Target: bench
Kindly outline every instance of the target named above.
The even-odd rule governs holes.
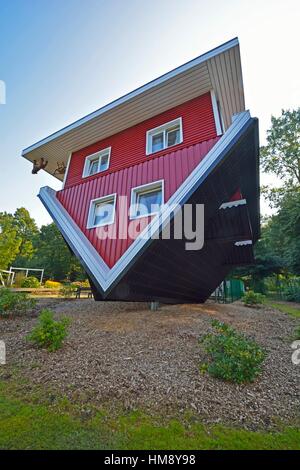
[[[80,287],[80,286],[76,289],[75,293],[75,297],[76,299],[80,299],[81,297],[81,293],[84,292],[88,294],[88,298],[93,298],[93,295],[91,289],[88,287]]]

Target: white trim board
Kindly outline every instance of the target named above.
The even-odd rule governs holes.
[[[217,135],[219,136],[223,134],[222,127],[222,125],[220,117],[220,112],[217,101],[216,95],[213,89],[210,93],[211,94],[211,98],[213,111],[216,129]]]
[[[196,188],[200,181],[205,179],[213,168],[218,159],[242,129],[251,119],[249,111],[240,113],[229,128],[215,145],[202,160],[168,201],[168,205],[162,206],[161,210],[152,220],[112,268],[110,269],[89,241],[81,231],[56,197],[55,191],[48,187],[41,188],[39,196],[42,201],[59,226],[63,228],[65,234],[69,240],[75,252],[80,253],[80,257],[88,267],[104,292],[105,293],[121,275],[129,264],[142,249],[150,239],[150,237],[156,234],[165,227],[169,220],[171,214],[174,213],[174,207],[179,209],[181,205],[192,191]]]

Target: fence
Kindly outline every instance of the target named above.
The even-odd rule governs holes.
[[[298,292],[299,297],[300,287],[300,278],[291,278],[293,279],[281,280],[266,280],[265,285],[265,295],[269,298],[275,300],[294,300],[292,299]]]
[[[236,279],[230,279],[228,280],[224,280],[211,296],[211,299],[219,303],[230,303],[240,299],[242,297],[245,290],[243,281]]]

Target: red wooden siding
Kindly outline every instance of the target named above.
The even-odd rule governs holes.
[[[109,226],[111,230],[116,229],[118,234],[120,217],[119,206],[119,195],[126,195],[128,199],[126,210],[126,220],[130,202],[131,188],[158,180],[164,179],[164,199],[166,203],[172,195],[217,141],[218,137],[207,141],[174,151],[168,153],[157,158],[151,159],[137,165],[128,167],[107,175],[95,178],[89,178],[81,183],[57,192],[57,196],[59,200],[108,265],[111,268],[132,243],[132,239],[100,240],[97,234],[98,229],[86,229],[88,213],[91,200],[108,194],[117,193],[115,223]],[[141,224],[147,222],[149,218],[142,218],[137,221]],[[103,227],[99,230],[107,230],[107,227]]]
[[[205,141],[216,137],[216,131],[210,93],[207,93],[203,95],[184,103],[154,117],[78,151],[73,153],[70,164],[65,186],[67,188],[82,181],[82,176],[85,158],[88,155],[110,146],[112,147],[111,153],[110,166],[106,172],[101,173],[102,176],[121,169],[127,167],[146,161],[174,152],[174,147],[169,149],[157,152],[150,156],[146,156],[146,132],[151,129],[182,116],[183,126],[183,143],[176,146],[176,150],[182,148],[187,147],[193,144]],[[91,180],[99,178],[99,174],[87,178]]]

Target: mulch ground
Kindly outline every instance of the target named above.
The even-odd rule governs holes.
[[[66,301],[51,299],[39,300],[39,307],[49,307],[55,311],[57,319],[63,315],[73,318],[69,336],[62,349],[54,353],[36,349],[25,341],[25,336],[36,323],[36,315],[0,321],[0,338],[6,342],[8,366],[21,366],[22,373],[34,383],[49,386],[73,399],[79,399],[101,405],[134,409],[139,408],[169,416],[176,412],[191,410],[206,422],[242,425],[252,429],[274,426],[279,421],[289,422],[300,420],[300,367],[293,364],[291,360],[292,351],[291,344],[294,330],[300,321],[270,308],[255,309],[244,307],[240,302],[224,305],[209,303],[202,305],[185,305],[163,306],[156,312],[151,312],[144,303],[96,302],[92,300],[78,300]],[[199,372],[199,366],[206,356],[197,343],[199,336],[211,330],[211,319],[217,319],[229,323],[240,331],[253,338],[266,349],[268,355],[261,375],[253,384],[239,385],[224,382]]]

